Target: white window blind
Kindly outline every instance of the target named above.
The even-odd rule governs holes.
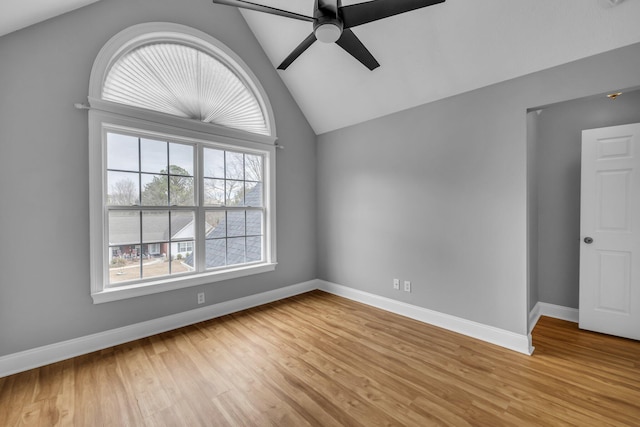
[[[136,48],[120,58],[110,69],[104,83],[102,94],[104,100],[192,119],[262,135],[269,135],[269,130],[260,104],[254,94],[232,70],[215,57],[192,47],[176,43],[155,43]]]

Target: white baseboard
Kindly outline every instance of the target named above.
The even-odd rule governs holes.
[[[0,357],[0,378],[13,374],[110,347],[200,322],[307,292],[317,289],[317,280],[310,281],[266,292],[208,306],[152,320],[78,338]]]
[[[530,312],[529,321],[529,332],[532,331],[541,316],[545,316],[577,323],[579,322],[579,309],[571,308],[543,302],[538,302]]]
[[[538,302],[530,312],[529,314],[528,333],[531,334],[541,315],[540,312],[540,302]]]
[[[410,318],[468,336],[528,355],[532,354],[533,349],[530,340],[530,336],[520,334],[486,325],[402,302],[325,281],[318,280],[318,289]]]

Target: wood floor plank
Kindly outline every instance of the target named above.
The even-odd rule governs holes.
[[[375,426],[379,425],[438,426],[640,426],[640,342],[580,330],[573,323],[542,317],[533,333],[534,355],[530,357],[320,291],[316,291],[0,379],[0,426],[190,426]]]

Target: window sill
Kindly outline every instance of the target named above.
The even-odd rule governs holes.
[[[132,298],[201,285],[257,274],[263,273],[275,270],[277,263],[263,263],[255,265],[246,266],[230,269],[220,272],[210,272],[176,278],[171,278],[150,282],[140,283],[131,285],[109,288],[91,294],[94,304],[99,304],[114,301]]]

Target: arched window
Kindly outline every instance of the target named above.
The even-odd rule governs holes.
[[[218,41],[204,33],[181,25],[165,23],[151,23],[134,26],[114,36],[97,55],[92,71],[89,90],[89,122],[92,294],[95,303],[105,302],[270,271],[275,268],[275,217],[274,188],[275,126],[266,94],[253,74],[239,57]]]

